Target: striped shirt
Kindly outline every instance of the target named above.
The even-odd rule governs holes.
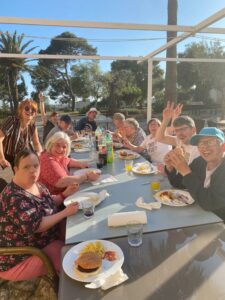
[[[4,134],[5,136],[4,140],[3,141],[3,148],[4,154],[6,154],[9,156],[15,157],[16,154],[20,151],[27,147],[31,148],[31,140],[36,128],[35,124],[29,124],[27,129],[26,127],[26,129],[22,131],[20,127],[20,122],[19,118],[14,116],[9,116],[1,126],[0,128]]]

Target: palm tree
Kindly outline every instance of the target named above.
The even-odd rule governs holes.
[[[177,81],[177,66],[176,62],[166,62],[166,68],[165,89],[165,97],[166,101],[172,101],[176,102],[177,96],[177,91],[176,87]],[[178,8],[177,0],[168,0],[168,25],[177,25],[177,6]],[[176,58],[177,54],[176,45],[173,46],[167,49],[166,57],[169,57]],[[167,42],[170,42],[169,41],[177,36],[177,32],[173,32],[167,31]]]
[[[16,112],[18,106],[19,98],[18,85],[18,81],[22,79],[22,71],[30,71],[26,63],[27,59],[13,58],[1,58],[0,60],[1,70],[3,70],[2,76],[4,79],[5,83],[8,93],[11,111]],[[28,48],[28,46],[34,41],[30,40],[23,44],[24,34],[18,36],[16,30],[12,35],[8,32],[0,34],[0,53],[10,53],[23,54],[21,53],[27,54],[34,50],[37,47]]]

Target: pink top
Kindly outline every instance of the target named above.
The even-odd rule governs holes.
[[[41,153],[40,158],[40,171],[39,182],[43,183],[49,190],[51,195],[52,194],[54,195],[58,194],[64,190],[66,188],[59,188],[55,187],[55,185],[58,181],[61,178],[69,175],[68,165],[70,162],[70,158],[66,157],[59,157],[61,158],[56,157],[45,151]]]

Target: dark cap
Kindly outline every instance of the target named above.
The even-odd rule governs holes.
[[[64,121],[65,123],[70,124],[72,123],[72,120],[70,116],[68,115],[63,115],[60,117],[60,121]]]

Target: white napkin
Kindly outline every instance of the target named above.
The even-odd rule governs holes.
[[[125,226],[129,221],[129,223],[132,222],[142,224],[147,224],[147,216],[145,211],[130,211],[132,212],[127,212],[115,213],[109,216],[108,217],[108,226],[111,227]]]
[[[156,209],[160,209],[161,207],[161,203],[159,202],[145,203],[143,197],[139,197],[136,201],[136,206],[140,208],[143,208],[149,210]]]
[[[95,181],[90,182],[94,185],[98,185],[108,183],[115,182],[118,180],[115,177],[109,174],[103,174]]]
[[[127,274],[125,274],[121,268],[118,270],[113,274],[99,278],[92,282],[93,283],[87,284],[85,286],[86,288],[95,289],[100,287],[104,290],[106,290],[110,288],[118,285],[127,280],[128,278]]]

